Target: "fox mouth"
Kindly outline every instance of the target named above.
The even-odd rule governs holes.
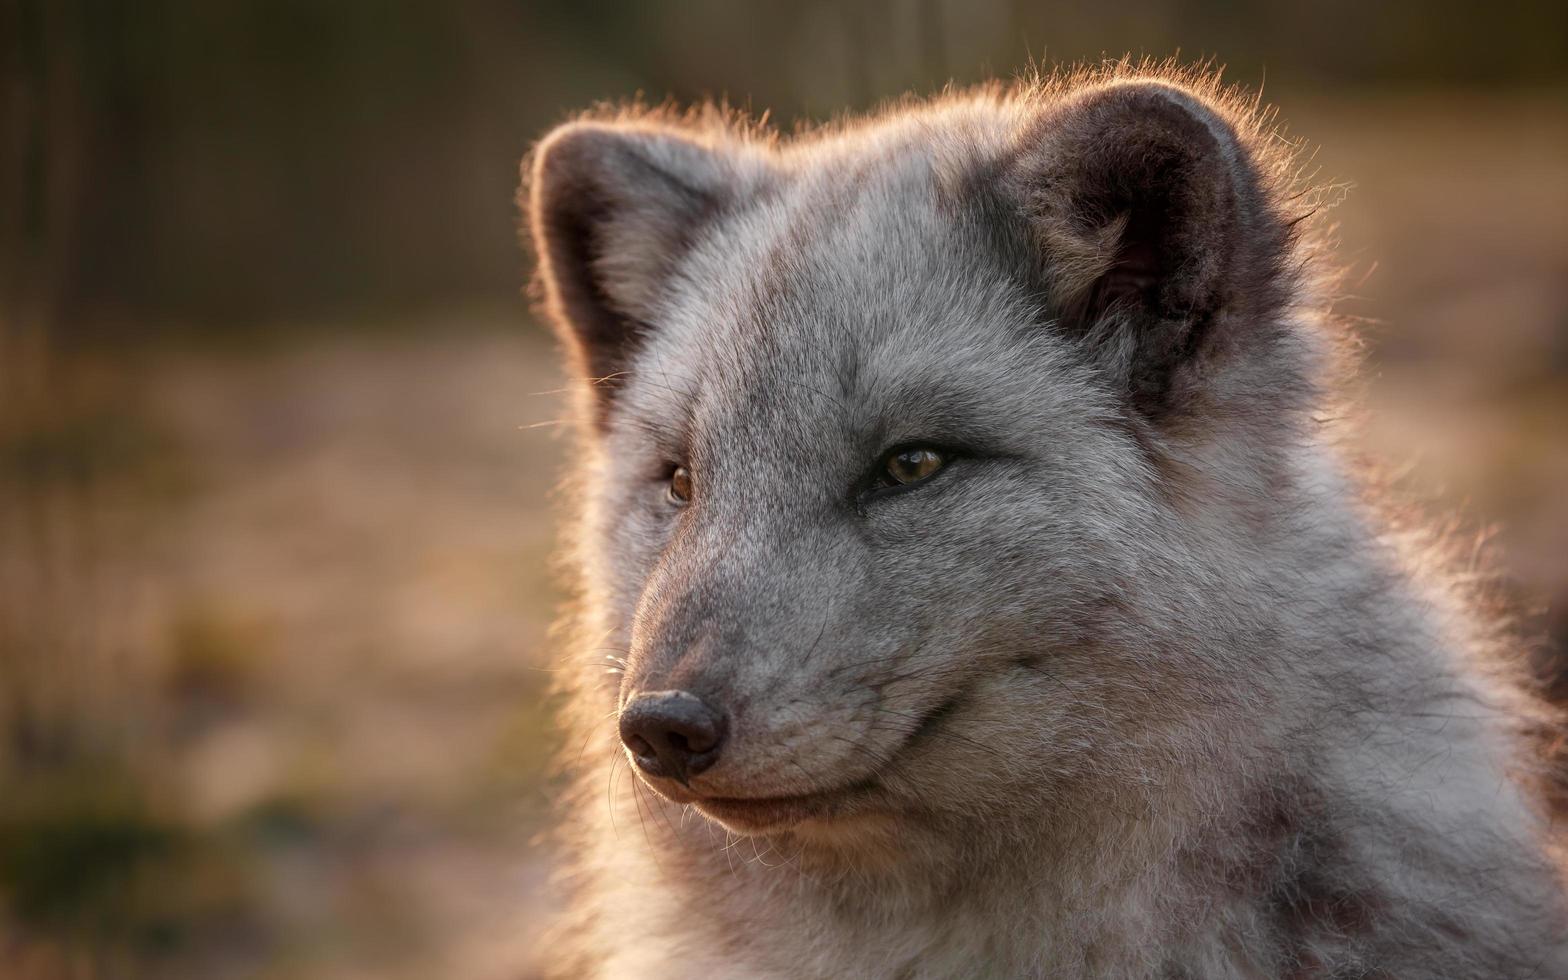
[[[873,784],[868,780],[838,789],[795,795],[764,797],[696,797],[690,801],[703,815],[737,832],[754,834],[785,830],[809,820],[828,820],[851,815],[865,810],[865,799]]]
[[[766,796],[727,796],[707,795],[688,785],[678,785],[664,779],[647,780],[655,791],[676,803],[692,806],[705,816],[740,834],[761,834],[783,832],[808,821],[831,821],[868,814],[879,808],[873,798],[882,782],[880,775],[869,775],[835,787],[803,793]],[[913,744],[929,734],[953,712],[965,696],[961,692],[931,709],[888,756],[898,759]]]

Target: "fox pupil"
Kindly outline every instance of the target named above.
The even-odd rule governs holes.
[[[945,462],[940,454],[931,449],[914,449],[901,452],[891,458],[886,467],[887,474],[894,484],[905,485],[915,483],[928,478],[941,469]]]

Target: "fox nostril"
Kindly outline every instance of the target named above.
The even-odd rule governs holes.
[[[692,729],[682,730],[671,730],[669,738],[678,750],[696,755],[708,752],[714,749],[723,734],[718,727],[700,726]]]
[[[717,759],[725,731],[724,715],[696,696],[686,691],[665,691],[640,694],[625,705],[620,714],[620,736],[639,768],[651,775],[672,778],[684,784],[688,778],[710,767]]]
[[[636,756],[640,758],[645,757],[651,759],[655,757],[655,752],[651,745],[642,737],[634,734],[623,740],[626,747]]]

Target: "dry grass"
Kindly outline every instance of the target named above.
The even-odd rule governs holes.
[[[88,359],[70,369],[72,391],[40,425],[7,441],[4,572],[6,675],[0,718],[7,724],[0,868],[10,914],[0,934],[0,973],[10,976],[114,975],[117,962],[214,977],[263,961],[275,976],[503,976],[543,873],[527,844],[543,813],[545,634],[555,600],[546,564],[552,525],[546,504],[560,449],[549,428],[525,428],[560,411],[559,397],[530,395],[559,387],[548,344],[521,326],[507,333],[458,323],[408,342],[324,341],[259,353],[159,351],[103,370]]]

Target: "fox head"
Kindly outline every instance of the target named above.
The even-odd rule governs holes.
[[[1298,321],[1304,252],[1280,154],[1218,89],[1143,78],[1109,78],[1056,91],[959,97],[783,142],[729,124],[634,115],[567,123],[531,155],[524,197],[545,307],[579,376],[585,424],[585,558],[602,640],[589,656],[625,665],[610,699],[628,761],[652,789],[738,832],[830,840],[854,827],[917,826],[1135,799],[1207,753],[1246,752],[1277,694],[1270,639],[1227,602],[1271,603],[1291,588],[1268,572],[1268,541],[1292,535],[1290,499],[1314,478],[1289,451],[1312,400],[1316,342]]]

